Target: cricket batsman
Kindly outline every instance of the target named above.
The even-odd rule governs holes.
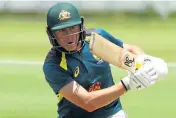
[[[47,17],[47,34],[52,45],[51,49],[48,53],[45,60],[43,67],[44,74],[47,82],[53,90],[59,100],[58,105],[58,118],[128,118],[121,104],[120,99],[121,96],[129,91],[134,90],[140,90],[148,87],[154,84],[162,78],[167,75],[168,71],[167,65],[163,59],[158,58],[145,54],[139,47],[132,45],[123,43],[122,40],[118,39],[114,37],[106,31],[100,28],[85,29],[84,22],[84,18],[80,16],[78,11],[76,7],[69,3],[62,2],[54,5],[48,10]],[[99,58],[95,55],[90,52],[89,46],[89,42],[88,37],[90,36],[91,32],[95,32],[114,44],[138,56],[144,62],[141,67],[137,69],[134,73],[129,72],[127,76],[121,79],[118,83],[114,83],[109,63]]]

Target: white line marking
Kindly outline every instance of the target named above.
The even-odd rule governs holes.
[[[14,65],[41,65],[45,62],[39,61],[34,61],[20,60],[0,60],[0,64],[7,64],[11,65],[9,64]]]
[[[14,65],[41,65],[39,66],[43,65],[44,62],[42,61],[34,61],[20,60],[0,60],[0,64],[7,64],[11,65],[9,64]],[[176,67],[176,62],[169,62],[168,65],[168,67]]]

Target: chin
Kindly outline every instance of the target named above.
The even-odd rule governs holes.
[[[73,51],[77,50],[77,46],[73,46],[65,48],[67,51]]]

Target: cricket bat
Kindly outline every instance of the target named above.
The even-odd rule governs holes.
[[[137,56],[128,51],[117,45],[109,41],[100,35],[94,32],[91,33],[91,34],[89,46],[90,51],[95,55],[105,61],[111,64],[121,68],[129,71],[134,73],[136,69],[140,68],[142,65],[141,63],[137,63],[136,59],[137,57]]]

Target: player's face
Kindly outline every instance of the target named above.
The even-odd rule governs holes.
[[[57,30],[55,33],[57,39],[60,45],[61,46],[67,50],[68,51],[72,51],[79,50],[79,49],[81,45],[81,43],[78,44],[80,33],[79,34],[80,30],[80,26],[74,26],[60,30]]]

